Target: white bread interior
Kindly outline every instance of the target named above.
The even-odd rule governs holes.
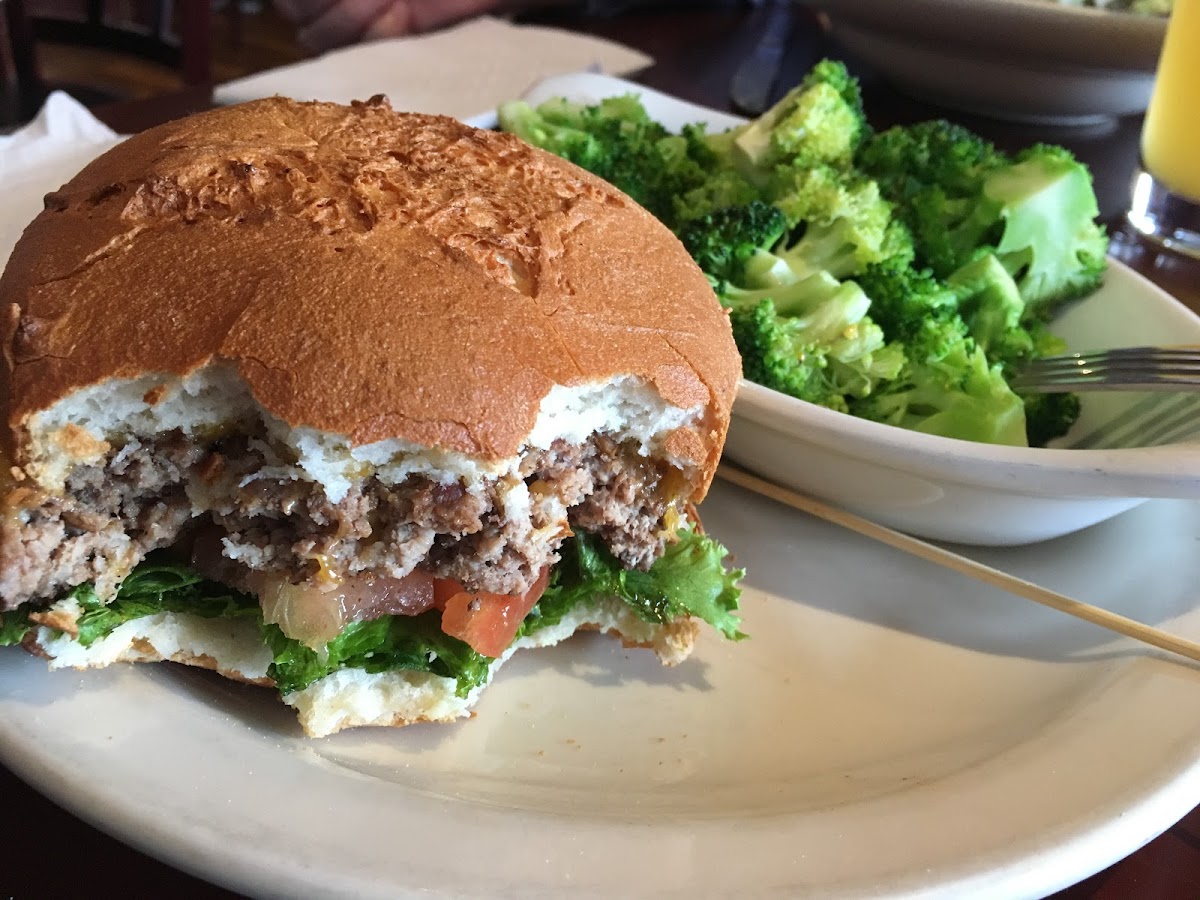
[[[372,476],[393,485],[416,473],[444,482],[458,479],[469,485],[515,474],[520,457],[491,460],[454,451],[427,448],[396,438],[354,447],[347,436],[288,425],[263,410],[232,366],[210,365],[186,377],[147,375],[130,379],[114,379],[74,392],[30,419],[29,459],[24,468],[44,491],[59,492],[74,466],[98,463],[111,445],[122,446],[131,441],[151,441],[177,429],[189,437],[230,431],[265,435],[294,453],[296,463],[268,473],[273,477],[319,482],[332,502],[340,502],[353,480]],[[560,439],[577,444],[594,433],[636,442],[642,454],[668,463],[695,478],[696,461],[677,458],[668,451],[670,436],[680,429],[695,426],[704,414],[703,405],[684,410],[665,401],[655,389],[637,376],[618,376],[605,382],[553,387],[542,400],[535,424],[525,446],[544,450]]]
[[[360,669],[342,669],[301,690],[283,695],[284,702],[296,709],[301,726],[309,737],[323,737],[354,726],[400,726],[422,721],[445,722],[468,716],[496,672],[518,650],[552,646],[583,630],[597,630],[614,635],[628,646],[651,648],[665,665],[677,665],[690,655],[700,627],[693,618],[662,626],[639,619],[626,604],[612,598],[575,609],[558,623],[516,641],[492,664],[487,681],[460,698],[454,680],[425,672],[398,670],[372,674]],[[204,667],[236,680],[271,685],[267,670],[272,658],[252,620],[207,619],[191,615],[166,612],[128,621],[86,649],[68,633],[79,608],[66,600],[52,608],[63,631],[41,626],[33,634],[34,651],[48,659],[51,669],[103,667],[116,662],[146,662],[169,661]]]
[[[51,670],[102,668],[114,663],[170,661],[209,668],[235,680],[267,685],[273,684],[267,672],[272,659],[270,649],[262,642],[257,622],[251,619],[226,617],[209,618],[172,612],[161,612],[125,622],[103,638],[86,647],[75,639],[75,621],[81,611],[74,600],[66,599],[54,604],[43,619],[56,627],[39,626],[34,633],[37,653],[48,659]]]

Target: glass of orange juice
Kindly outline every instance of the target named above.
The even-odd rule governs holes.
[[[1133,201],[1127,217],[1132,226],[1152,242],[1200,259],[1200,0],[1175,0],[1158,66],[1154,89],[1143,127],[1141,142],[1142,171],[1135,180]]]

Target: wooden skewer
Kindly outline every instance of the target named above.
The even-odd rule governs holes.
[[[716,474],[722,479],[796,509],[996,587],[1109,630],[1200,663],[1200,643],[1190,641],[1120,615],[1083,602],[950,551],[767,481],[728,463],[721,463]]]

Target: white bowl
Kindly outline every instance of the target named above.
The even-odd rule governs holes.
[[[940,540],[981,545],[1016,545],[1057,537],[1093,525],[1154,497],[1200,499],[1200,394],[1091,393],[1082,395],[1082,414],[1072,431],[1050,448],[1003,447],[927,435],[860,419],[811,404],[743,380],[736,399],[724,457],[766,478],[909,533]],[[1069,307],[1052,325],[1073,351],[1142,344],[1200,344],[1200,318],[1156,285],[1117,261],[1112,261],[1102,289]],[[649,114],[672,130],[694,122],[706,122],[713,131],[744,121],[608,75],[578,73],[545,79],[525,95],[534,104],[558,96],[585,103],[627,93],[638,93]],[[472,120],[482,128],[495,125],[494,113]]]
[[[1146,110],[1165,29],[1165,19],[1036,0],[796,0],[827,13],[833,33],[846,48],[870,64],[907,93],[948,107],[1015,121],[1084,125]]]
[[[1093,525],[1154,497],[1200,499],[1200,394],[1089,393],[1081,395],[1083,411],[1072,431],[1049,448],[1004,447],[943,438],[858,419],[742,381],[724,456],[764,477],[831,502],[886,525],[929,538],[972,544],[997,545],[1023,544],[1060,536]],[[1074,350],[1133,344],[1200,343],[1200,318],[1138,274],[1114,260],[1101,290],[1070,308],[1053,326]]]

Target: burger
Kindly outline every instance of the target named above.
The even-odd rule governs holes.
[[[451,720],[468,714],[501,664],[517,650],[554,644],[581,630],[600,630],[676,664],[688,657],[702,622],[739,639],[737,572],[695,515],[718,465],[740,369],[729,325],[707,280],[667,228],[609,184],[512,136],[469,127],[450,118],[394,112],[383,97],[346,106],[274,98],[194,115],[141,133],[101,156],[55,193],[24,232],[0,279],[0,393],[4,409],[0,474],[0,643],[21,646],[59,668],[98,667],[121,661],[167,661],[205,667],[233,679],[275,687],[311,736],[356,726]]]

